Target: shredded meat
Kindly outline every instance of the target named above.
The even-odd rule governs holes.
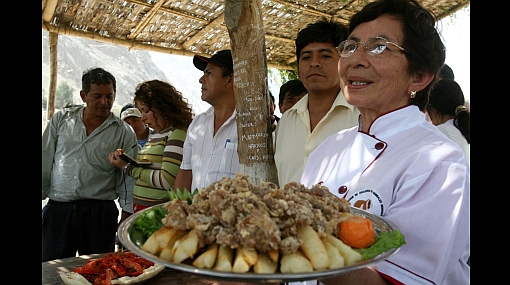
[[[199,247],[214,243],[225,245],[235,248],[241,246],[263,252],[277,249],[283,254],[296,252],[303,242],[297,232],[298,227],[309,225],[323,238],[328,234],[336,234],[336,227],[343,213],[350,212],[349,202],[330,193],[326,186],[315,185],[310,189],[298,183],[294,182],[286,184],[283,189],[278,188],[274,183],[262,182],[258,185],[251,184],[246,175],[237,174],[235,178],[226,177],[199,191],[194,197],[191,206],[186,201],[174,200],[168,202],[163,206],[170,212],[162,221],[167,226],[184,230],[196,229],[200,238]]]

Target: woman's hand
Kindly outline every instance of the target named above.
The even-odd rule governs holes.
[[[118,168],[123,169],[127,164],[127,162],[121,158],[120,157],[120,153],[121,155],[124,151],[121,149],[117,149],[117,150],[109,154],[109,159],[111,164]]]

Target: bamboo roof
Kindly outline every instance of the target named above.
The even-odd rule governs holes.
[[[128,47],[134,49],[151,51],[188,56],[199,54],[209,56],[222,49],[230,49],[230,39],[224,17],[225,0],[42,0],[42,29],[58,34],[81,37]],[[295,69],[290,66],[295,60],[295,46],[294,41],[298,32],[310,23],[315,22],[322,17],[333,18],[347,25],[351,16],[371,0],[261,0],[261,10],[264,23],[267,66],[282,69]],[[425,7],[433,12],[440,19],[445,17],[468,5],[469,0],[417,0]]]

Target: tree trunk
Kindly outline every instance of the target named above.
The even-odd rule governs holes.
[[[226,0],[225,11],[225,21],[229,33],[234,67],[234,91],[236,99],[236,115],[238,135],[238,153],[240,161],[240,174],[249,175],[250,183],[258,185],[262,181],[272,182],[278,184],[274,159],[272,134],[269,105],[270,99],[268,95],[267,64],[265,42],[265,34],[261,6],[261,0]]]
[[[47,123],[51,119],[54,114],[55,104],[55,99],[57,80],[57,76],[58,72],[57,67],[58,43],[58,33],[53,33],[49,33],[50,57],[50,79],[49,92],[47,106]]]

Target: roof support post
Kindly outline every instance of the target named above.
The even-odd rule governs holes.
[[[234,91],[236,99],[236,117],[239,142],[238,147],[238,153],[240,161],[240,174],[249,175],[249,180],[252,184],[259,185],[260,181],[272,182],[278,184],[274,159],[273,143],[269,105],[266,50],[264,25],[262,17],[261,0],[226,0],[225,11],[225,20],[229,35],[234,67]]]
[[[55,99],[57,80],[57,76],[58,72],[57,67],[58,43],[58,33],[50,32],[49,34],[50,56],[50,79],[49,90],[47,110],[47,120],[50,120],[54,114],[55,108]]]

